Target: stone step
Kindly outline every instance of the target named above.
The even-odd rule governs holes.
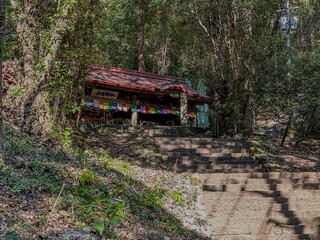
[[[169,163],[175,163],[178,158],[178,161],[197,161],[214,163],[219,164],[257,164],[257,161],[255,160],[251,157],[212,157],[192,156],[170,156],[172,157],[164,156],[163,154],[162,158]]]
[[[297,212],[298,216],[292,216],[287,216],[281,212],[275,212],[271,213],[265,212],[252,212],[252,216],[247,215],[242,212],[243,216],[239,215],[235,216],[232,213],[232,216],[227,216],[222,214],[218,215],[219,214],[213,215],[208,215],[210,218],[209,222],[213,223],[217,226],[222,225],[232,225],[243,224],[260,225],[265,222],[277,222],[278,224],[290,226],[294,225],[298,225],[319,226],[320,222],[311,217],[305,217],[299,216],[303,212]]]
[[[258,202],[261,204],[279,203],[285,205],[291,206],[291,204],[295,204],[299,203],[304,205],[305,204],[315,203],[320,202],[320,190],[298,190],[293,192],[266,191],[248,192],[208,192],[205,195],[205,204],[208,206],[212,206],[219,203],[220,205],[222,201],[226,208],[230,205],[229,202],[234,203],[235,200],[239,205],[248,202]]]
[[[193,168],[195,168],[195,166],[203,164],[207,164],[211,166],[209,167],[216,168],[229,169],[233,168],[252,169],[260,168],[261,170],[261,165],[257,164],[227,164],[219,163],[219,164],[212,162],[208,161],[190,160],[180,160],[176,163],[178,163],[178,166],[188,167]],[[211,184],[210,182],[206,181],[207,182],[202,182],[205,184]],[[215,183],[215,185],[220,185],[217,183]]]
[[[267,179],[265,180],[272,179],[270,180],[277,179],[292,179],[292,181],[304,179],[304,180],[317,179],[318,179],[320,183],[320,172],[266,172],[262,173],[252,173],[232,174],[217,174],[211,175],[213,174],[203,175],[200,177],[204,178],[208,178],[236,180],[257,179]]]
[[[158,141],[174,141],[172,142],[179,141],[188,141],[195,142],[199,141],[214,142],[241,142],[242,144],[242,140],[240,139],[230,138],[226,139],[220,138],[216,138],[204,137],[200,138],[196,137],[189,138],[179,137],[181,138],[163,137],[156,137],[155,140]]]
[[[261,169],[243,169],[239,168],[225,169],[197,169],[181,168],[177,168],[176,171],[178,173],[193,173],[204,174],[213,173],[211,174],[218,173],[246,173],[264,171]]]
[[[169,145],[173,145],[177,144],[184,145],[212,145],[231,146],[243,146],[245,145],[241,142],[237,141],[232,141],[228,142],[224,141],[219,141],[210,139],[204,140],[205,139],[200,140],[196,140],[192,139],[191,140],[187,138],[184,139],[174,138],[178,140],[161,140],[154,138],[156,143],[165,145],[165,144]]]
[[[269,234],[265,233],[267,234],[250,234],[224,235],[213,235],[211,239],[214,240],[318,240],[320,239],[319,234],[314,235],[306,234],[296,234],[286,235],[288,234],[280,235],[273,235]]]
[[[242,149],[248,150],[242,145],[229,145],[231,146],[220,144],[178,144],[162,144],[157,143],[160,149],[170,150],[185,149],[197,149],[222,150],[220,151],[226,150],[224,151],[233,150],[244,150]]]
[[[296,178],[294,179],[286,179],[284,178],[280,179],[258,178],[241,178],[237,179],[231,178],[227,178],[227,174],[226,176],[225,174],[226,178],[220,178],[215,175],[210,174],[209,176],[205,174],[201,174],[200,177],[201,179],[203,184],[212,185],[225,185],[240,184],[244,185],[245,184],[258,184],[256,185],[263,184],[293,184],[291,185],[300,184],[304,184],[308,189],[308,185],[311,184],[311,188],[313,184],[317,184],[320,183],[320,179],[315,178],[305,179]],[[246,165],[243,166],[239,165],[239,167],[246,167]],[[188,161],[184,162],[188,164]],[[200,162],[203,163],[205,162]]]
[[[161,148],[160,146],[160,151],[164,154],[168,153],[169,151],[173,151],[176,153],[187,153],[191,154],[198,153],[202,154],[217,153],[223,154],[240,153],[244,153],[248,155],[249,155],[249,152],[244,148],[236,148],[232,149],[224,148],[225,149],[213,148],[209,149],[205,148],[178,148],[178,147],[173,149]]]
[[[320,224],[308,225],[282,225],[278,224],[276,220],[270,220],[270,222],[266,221],[258,222],[252,222],[252,219],[248,219],[250,220],[246,222],[242,222],[232,221],[227,224],[219,223],[218,224],[214,221],[209,220],[209,224],[211,225],[211,231],[213,235],[230,234],[238,235],[239,234],[260,234],[264,233],[270,235],[281,235],[304,234],[311,234],[315,235],[319,234],[318,231]]]
[[[261,167],[259,165],[255,164],[225,164],[207,163],[196,163],[190,162],[192,163],[185,164],[179,163],[177,164],[178,168],[189,169],[237,169],[261,169]],[[247,166],[245,167],[238,167],[240,166]],[[223,185],[221,186],[225,186],[227,185]],[[239,186],[243,186],[245,185],[241,185]],[[208,186],[210,186],[209,184]]]
[[[311,216],[318,215],[318,212],[311,213],[316,209],[320,209],[320,202],[292,202],[289,207],[287,204],[276,203],[271,200],[273,199],[265,200],[246,201],[247,199],[243,200],[245,201],[241,201],[241,206],[237,203],[233,202],[224,204],[224,203],[218,200],[215,202],[212,201],[206,202],[208,212],[210,213],[225,214],[229,211],[235,212],[260,211],[270,212],[275,211],[285,211],[293,213],[296,211],[306,211],[303,216]]]
[[[271,190],[285,192],[290,192],[300,190],[320,190],[320,183],[302,184],[293,184],[287,183],[289,184],[254,184],[252,183],[250,184],[203,184],[203,190],[207,191],[234,192],[239,192],[243,191],[247,192],[252,191],[269,191]]]
[[[164,152],[163,150],[162,155],[162,156],[175,157],[187,156],[191,158],[195,156],[201,157],[221,158],[235,158],[250,157],[249,153],[210,153],[192,152],[185,151],[175,152]]]

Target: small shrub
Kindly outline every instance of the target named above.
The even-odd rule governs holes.
[[[90,186],[95,184],[98,180],[98,178],[90,169],[86,168],[82,170],[81,171],[79,177],[79,185],[82,186]]]

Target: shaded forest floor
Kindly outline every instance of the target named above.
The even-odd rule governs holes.
[[[195,221],[190,224],[196,226],[194,222],[199,220],[198,226],[204,225],[193,213],[198,211],[197,207],[201,188],[193,182],[188,174],[175,174],[166,170],[164,163],[156,151],[153,143],[147,139],[131,139],[114,137],[95,133],[87,134],[65,131],[59,144],[50,136],[45,140],[34,139],[26,135],[21,136],[12,128],[8,126],[4,129],[6,133],[6,167],[0,170],[0,237],[2,231],[13,231],[25,238],[31,239],[42,238],[49,234],[53,234],[63,230],[76,229],[82,229],[100,236],[105,235],[110,239],[207,239],[190,228],[186,229],[182,223],[183,216],[189,215]],[[62,196],[57,198],[60,191]]]

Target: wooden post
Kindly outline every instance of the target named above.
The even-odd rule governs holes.
[[[138,114],[137,110],[133,112],[132,111],[131,125],[133,126],[137,126],[138,120]],[[133,97],[133,104],[137,105],[135,104],[137,104],[137,97],[135,94]]]
[[[137,111],[133,112],[132,113],[132,117],[131,122],[132,126],[137,126],[137,119],[138,115]]]
[[[197,119],[194,117],[192,120],[192,127],[197,127]]]
[[[187,111],[188,107],[187,94],[186,92],[182,92],[180,95],[180,122],[182,126],[186,126],[187,124]]]

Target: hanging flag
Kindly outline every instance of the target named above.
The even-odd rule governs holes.
[[[93,102],[94,107],[99,107],[99,102],[96,100],[94,100],[94,104]]]
[[[168,114],[172,114],[172,113],[171,109],[166,109],[166,113]]]
[[[110,101],[108,104],[108,110],[113,110],[113,105]]]
[[[122,109],[124,112],[128,112],[128,109],[126,104],[122,104]]]
[[[160,113],[159,109],[155,109],[155,114],[160,114]]]
[[[131,110],[132,112],[136,112],[136,105],[132,104],[131,105]]]
[[[99,101],[98,105],[99,103],[99,108],[102,109],[103,109],[104,105],[103,106],[103,102]]]
[[[117,103],[112,103],[113,109],[113,110],[117,110]]]
[[[180,112],[176,110],[175,113],[175,115],[180,115]]]
[[[106,102],[104,102],[103,107],[104,110],[108,110],[108,103]]]
[[[90,100],[86,99],[84,101],[84,105],[86,106],[90,106]]]
[[[196,114],[193,112],[190,114],[195,118],[197,118]]]
[[[146,111],[145,107],[141,107],[141,113],[144,113],[145,115]]]
[[[93,108],[94,104],[94,100],[89,100],[89,106],[92,106]]]
[[[150,112],[150,114],[155,114],[155,108],[149,108]]]
[[[140,113],[141,111],[141,106],[139,105],[137,105],[137,112]]]
[[[165,114],[167,112],[163,109],[159,109],[160,114]]]
[[[118,103],[117,104],[117,110],[122,111],[122,104]]]
[[[145,108],[146,114],[150,114],[150,109],[151,108],[147,107]]]

